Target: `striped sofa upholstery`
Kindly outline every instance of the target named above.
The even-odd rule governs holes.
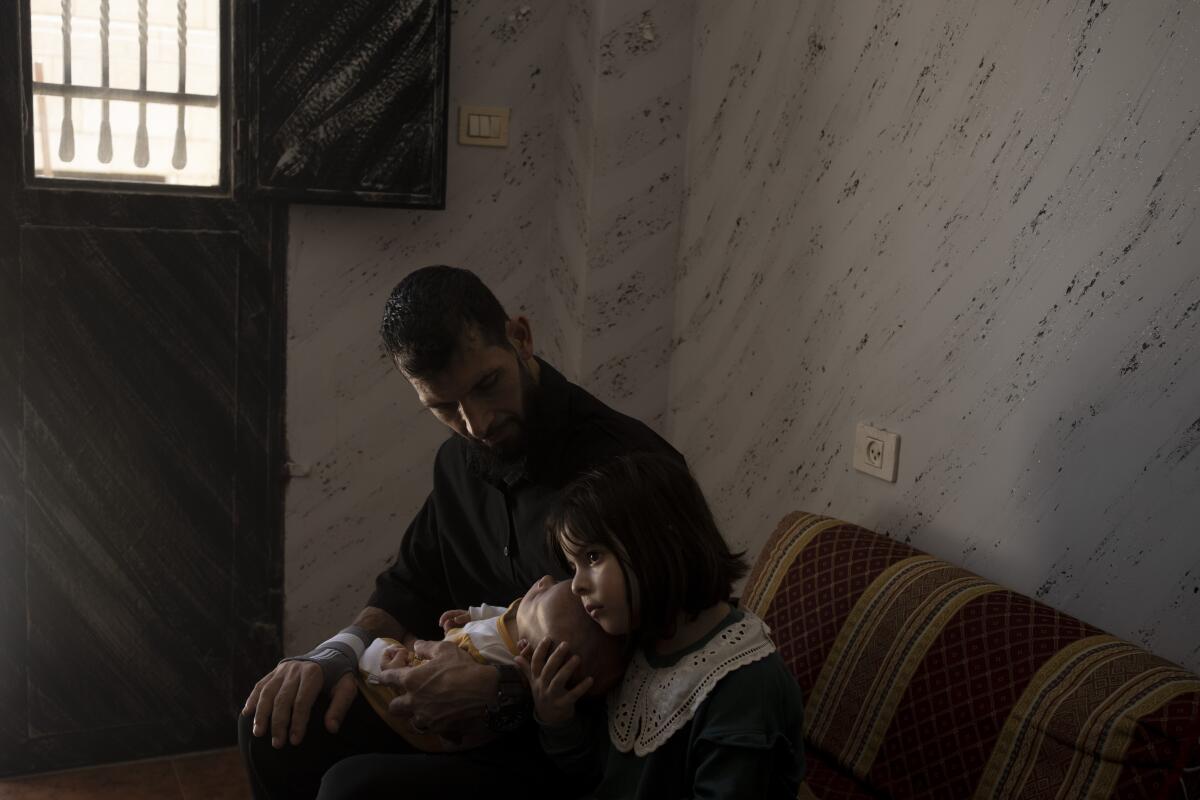
[[[775,530],[752,571],[741,602],[768,622],[780,651],[805,693],[805,726],[809,771],[799,797],[826,800],[871,797],[926,799],[1045,798],[1200,798],[1200,677],[1036,601],[861,527],[827,517],[793,512]]]

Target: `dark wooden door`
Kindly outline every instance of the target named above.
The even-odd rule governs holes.
[[[8,2],[0,12],[0,283],[0,776],[232,745],[235,715],[249,686],[279,658],[282,567],[280,525],[283,216],[279,209],[247,200],[234,179],[228,192],[205,197],[142,193],[125,188],[55,188],[30,183],[23,169],[20,4]]]

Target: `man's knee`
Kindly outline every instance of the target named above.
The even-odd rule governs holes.
[[[321,781],[317,800],[347,800],[351,798],[368,798],[372,796],[372,786],[379,789],[379,775],[373,770],[367,768],[361,761],[368,762],[372,759],[359,756],[345,759],[335,764],[326,771]],[[397,787],[397,782],[383,783],[384,788],[394,792]]]
[[[348,757],[331,766],[323,775],[317,800],[359,800],[390,799],[400,796],[401,786],[405,797],[474,798],[494,793],[496,777],[501,771],[495,764],[479,762],[464,755],[372,753]]]
[[[296,759],[296,751],[311,751],[313,747],[328,747],[327,740],[333,738],[324,730],[323,717],[314,715],[310,720],[301,742],[298,746],[286,741],[280,749],[272,745],[269,727],[260,737],[253,734],[253,718],[239,715],[238,722],[238,736],[239,748],[249,766],[256,762],[266,761],[273,762]]]
[[[244,758],[249,761],[251,748],[257,738],[253,734],[252,728],[253,724],[253,717],[246,717],[239,712],[237,722],[239,748]]]
[[[265,742],[262,738],[253,736],[253,718],[239,714],[237,723],[238,731],[238,744],[247,776],[251,784],[253,795],[258,800],[267,800],[271,795],[260,779],[256,765],[261,747],[265,744],[269,747],[269,741]]]
[[[255,736],[253,732],[253,716],[249,717],[238,714],[238,736],[239,748],[244,756],[248,759],[254,754],[262,752],[264,748],[271,750],[270,735]]]

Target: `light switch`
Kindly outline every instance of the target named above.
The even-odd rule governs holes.
[[[481,107],[460,105],[459,126],[459,144],[504,147],[508,145],[509,109],[498,107]]]

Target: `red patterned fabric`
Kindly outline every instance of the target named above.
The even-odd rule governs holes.
[[[1167,797],[1191,800],[1200,797],[1200,698],[1194,695],[1171,702],[1158,711],[1141,718],[1133,741],[1126,755],[1127,766],[1118,781],[1116,796],[1122,800],[1138,800]],[[1175,764],[1172,770],[1153,769],[1157,764]],[[1190,764],[1190,772],[1183,771]]]
[[[786,580],[774,597],[767,621],[774,632],[782,656],[791,666],[803,691],[807,695],[855,601],[872,581],[887,567],[918,552],[913,548],[876,535],[858,536],[856,526],[844,524],[831,529],[806,549],[804,558],[793,562]]]
[[[1041,664],[1067,644],[1099,631],[1015,593],[1003,592],[982,596],[967,604],[935,641],[909,685],[871,772],[872,781],[898,797],[922,796],[950,800],[971,797],[1011,708]]]
[[[806,765],[806,774],[805,783],[798,795],[799,800],[861,800],[882,797],[869,788],[839,770],[818,753],[809,750],[805,753]]]
[[[1174,800],[1200,796],[1200,677],[1040,603],[858,526],[817,515],[794,513],[783,520],[756,563],[741,602],[768,622],[780,651],[806,695],[806,741],[811,751],[809,784],[814,798],[879,796],[920,799],[1152,798]]]

